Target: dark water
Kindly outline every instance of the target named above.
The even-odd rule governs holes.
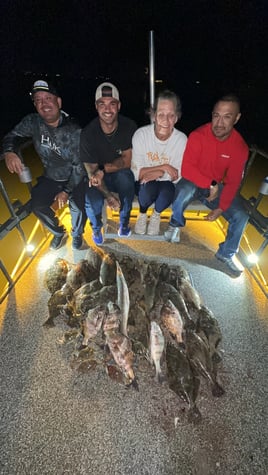
[[[96,115],[94,101],[96,87],[102,82],[107,80],[116,84],[119,89],[122,106],[121,113],[136,120],[138,127],[149,123],[149,118],[147,112],[150,103],[148,75],[140,74],[136,75],[124,73],[124,78],[119,73],[111,77],[100,77],[92,78],[68,76],[62,77],[51,77],[41,76],[45,79],[51,79],[58,87],[63,100],[63,109],[71,115],[77,118],[83,127]],[[222,93],[227,92],[221,84],[208,83],[204,85],[176,79],[167,79],[155,89],[157,94],[158,89],[169,88],[179,94],[182,102],[183,112],[182,118],[177,127],[187,134],[200,125],[210,120],[212,106],[215,101]],[[268,95],[264,95],[262,86],[255,87],[243,86],[234,91],[240,96],[242,116],[237,126],[238,131],[242,134],[249,145],[255,144],[260,148],[268,151]],[[40,79],[41,75],[25,74],[20,73],[9,79],[2,97],[2,102],[0,118],[0,138],[9,131],[26,114],[34,111],[29,92],[34,81]],[[1,82],[5,81],[3,77]]]

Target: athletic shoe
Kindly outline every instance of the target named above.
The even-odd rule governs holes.
[[[72,242],[72,249],[77,250],[81,250],[83,244],[83,240],[81,236],[75,236],[77,237],[73,237]]]
[[[54,237],[50,243],[50,246],[49,246],[51,250],[56,250],[63,246],[66,242],[68,238],[68,236],[67,232],[63,232],[65,233],[59,236],[54,236]]]
[[[101,229],[100,231],[94,231],[92,237],[93,241],[97,246],[101,246],[102,245],[104,241],[102,231],[101,233]]]
[[[119,230],[118,231],[118,236],[121,237],[129,237],[131,235],[131,231],[130,227],[126,226],[120,226]]]
[[[147,233],[149,235],[157,235],[159,234],[160,222],[161,216],[160,218],[160,213],[158,213],[155,211],[154,211],[151,216],[150,219],[148,226]]]
[[[243,271],[243,269],[238,267],[235,263],[231,257],[226,257],[222,256],[218,251],[215,255],[216,258],[220,261],[225,264],[226,270],[231,274],[236,277],[239,277]]]
[[[138,217],[135,225],[135,229],[134,230],[136,234],[138,234],[142,235],[146,233],[147,221],[147,214],[145,213],[140,213]]]
[[[168,229],[164,232],[164,236],[165,240],[172,243],[176,241],[177,242],[181,241],[180,240],[180,228],[178,227],[174,227],[170,225],[169,225]]]

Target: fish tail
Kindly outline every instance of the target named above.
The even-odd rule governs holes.
[[[165,381],[165,377],[161,370],[157,373],[156,377],[157,381],[157,382],[161,384]]]
[[[135,390],[139,391],[139,388],[138,383],[136,378],[134,378],[131,384]]]

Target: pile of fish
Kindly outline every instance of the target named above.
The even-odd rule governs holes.
[[[197,404],[201,377],[210,385],[213,396],[220,396],[225,393],[217,380],[218,365],[221,361],[221,351],[219,347],[222,337],[218,322],[210,310],[203,304],[199,295],[191,283],[190,276],[183,267],[124,255],[116,255],[103,249],[93,247],[88,250],[86,258],[74,264],[60,258],[46,271],[44,282],[47,289],[51,294],[48,303],[49,317],[45,323],[46,326],[64,322],[68,329],[64,334],[61,343],[73,342],[71,366],[79,371],[89,371],[101,364],[111,378],[125,385],[139,389],[138,382],[139,365],[142,360],[147,362],[149,368],[154,368],[156,381],[165,384],[187,404],[189,421],[198,421],[201,417]]]

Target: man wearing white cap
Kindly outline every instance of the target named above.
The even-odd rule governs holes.
[[[85,203],[85,209],[93,231],[93,240],[96,245],[101,245],[103,241],[102,226],[102,210],[105,197],[112,208],[120,207],[120,224],[118,233],[119,237],[128,237],[131,233],[129,225],[129,219],[135,192],[135,185],[134,176],[131,170],[132,144],[132,137],[137,127],[134,121],[119,114],[121,105],[118,90],[112,83],[106,82],[98,86],[95,95],[95,103],[98,116],[89,123],[82,131],[80,145],[80,156],[88,175],[89,185],[86,190]],[[116,192],[119,196],[119,203],[116,197],[112,194]]]

